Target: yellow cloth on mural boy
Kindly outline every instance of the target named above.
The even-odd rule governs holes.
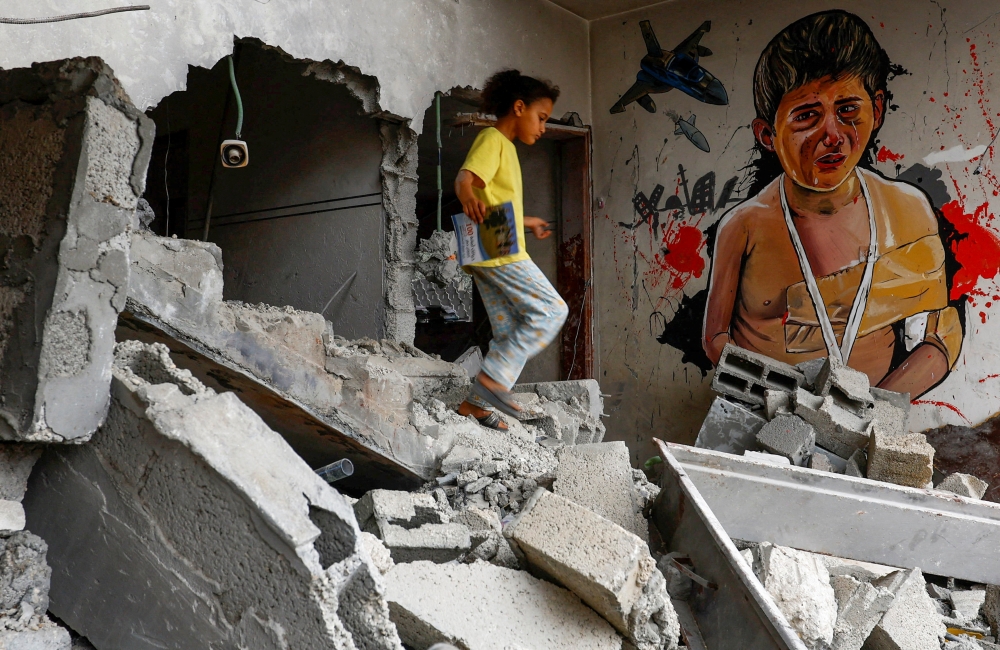
[[[473,188],[474,195],[488,207],[498,206],[508,202],[512,203],[514,212],[520,252],[469,265],[481,267],[496,267],[515,262],[530,259],[525,247],[522,176],[515,145],[495,128],[489,127],[480,132],[473,144],[461,169],[470,171],[485,183],[485,188]]]

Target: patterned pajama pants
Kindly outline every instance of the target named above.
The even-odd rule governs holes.
[[[568,312],[567,305],[535,263],[529,259],[496,267],[472,267],[472,272],[490,319],[493,335],[489,351],[482,364],[482,371],[507,389],[512,388],[528,360],[537,355],[554,340],[566,319]],[[481,407],[487,407],[483,400],[471,395],[468,401]]]

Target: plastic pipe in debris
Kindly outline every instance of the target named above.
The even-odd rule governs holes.
[[[333,483],[339,480],[353,475],[354,469],[352,462],[348,459],[343,459],[316,470],[316,474],[318,475],[329,483]]]

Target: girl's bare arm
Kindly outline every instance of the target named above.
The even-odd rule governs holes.
[[[486,205],[476,197],[473,191],[473,187],[481,188],[485,188],[485,183],[475,174],[468,170],[463,169],[458,174],[455,181],[455,191],[466,215],[471,219],[477,223],[482,223],[486,216]]]
[[[723,349],[730,340],[730,327],[739,281],[740,270],[747,243],[747,236],[741,221],[732,219],[733,215],[729,215],[720,226],[713,258],[703,332],[703,347],[712,364],[717,364]]]

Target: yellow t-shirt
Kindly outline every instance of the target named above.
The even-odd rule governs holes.
[[[488,207],[497,206],[510,201],[513,206],[520,252],[473,264],[467,266],[495,267],[523,260],[530,259],[525,247],[522,176],[515,145],[494,127],[489,127],[480,132],[473,144],[462,167],[478,176],[485,184],[485,188],[473,188],[474,195]]]

